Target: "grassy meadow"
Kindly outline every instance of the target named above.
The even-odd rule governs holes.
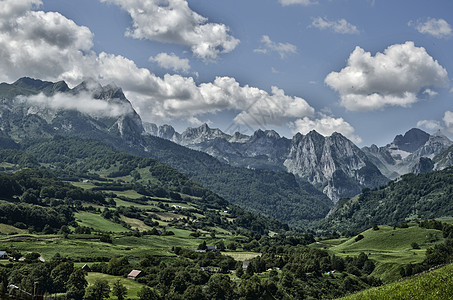
[[[453,291],[453,265],[451,264],[430,272],[419,275],[397,282],[392,283],[379,287],[368,289],[358,293],[343,298],[341,299],[348,300],[377,299],[400,300],[425,299],[434,299],[443,300],[452,299]]]
[[[376,262],[376,267],[372,274],[373,275],[380,278],[385,282],[389,282],[398,279],[401,266],[411,263],[413,264],[422,262],[425,257],[425,253],[427,248],[443,241],[442,232],[438,230],[421,228],[414,222],[409,224],[409,228],[396,228],[384,225],[378,226],[379,230],[369,229],[361,233],[363,239],[356,241],[356,237],[345,239],[322,240],[310,246],[328,250],[331,253],[341,257],[351,256],[352,257],[357,256],[363,251],[368,257]],[[416,242],[420,249],[414,249],[411,245]]]

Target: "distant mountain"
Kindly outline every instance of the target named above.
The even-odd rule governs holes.
[[[448,168],[441,171],[436,171],[424,174],[407,174],[376,190],[367,190],[363,193],[349,200],[343,199],[337,203],[336,210],[323,221],[320,227],[325,230],[336,230],[342,232],[352,231],[353,232],[359,232],[371,227],[373,224],[382,225],[396,225],[406,221],[418,219],[421,220],[438,218],[446,216],[450,217],[453,213],[453,191],[452,187],[453,181],[453,168]]]
[[[388,179],[382,175],[378,169],[356,145],[339,133],[335,133],[328,137],[324,137],[315,131],[311,131],[306,135],[297,134],[293,139],[291,143],[290,152],[284,164],[290,172],[304,178],[314,185],[322,189],[325,194],[336,203],[341,197],[350,197],[360,193],[362,188],[379,186],[386,183]]]
[[[226,138],[244,140],[244,136],[239,135],[229,136],[205,126],[179,134],[170,126],[155,126],[151,124],[143,124],[140,118],[124,95],[121,89],[113,85],[102,86],[95,82],[87,81],[71,89],[63,82],[52,83],[28,78],[23,78],[12,84],[0,83],[0,142],[12,148],[49,140],[58,137],[80,138],[101,141],[121,151],[144,157],[154,158],[173,167],[231,202],[253,211],[262,213],[288,223],[294,226],[305,226],[310,222],[322,219],[334,205],[329,199],[306,182],[286,172],[276,172],[284,169],[266,170],[254,170],[253,165],[249,168],[238,168],[220,161],[210,155],[175,144],[170,141],[177,141],[182,144],[194,141],[201,143]],[[275,133],[262,134],[258,132],[252,141],[255,148],[250,148],[249,153],[263,154],[268,147],[259,147],[260,143],[266,143],[262,138],[279,142],[279,136]]]
[[[171,140],[195,150],[203,151],[233,166],[257,169],[268,169],[276,171],[287,171],[312,184],[335,202],[342,197],[350,197],[360,193],[362,188],[379,186],[385,184],[388,180],[362,151],[343,135],[336,133],[329,137],[325,137],[314,131],[305,135],[297,134],[292,140],[280,136],[274,130],[258,130],[251,136],[242,135],[238,133],[231,135],[226,134],[218,129],[212,129],[205,124],[198,128],[190,128],[180,134],[165,125],[147,132]],[[171,134],[160,134],[170,132]]]
[[[369,158],[379,169],[384,175],[392,179],[407,173],[423,173],[431,171],[435,168],[434,163],[429,161],[434,159],[436,155],[440,154],[448,148],[453,145],[453,142],[439,132],[433,135],[431,135],[419,129],[414,128],[402,135],[396,136],[393,142],[383,147],[378,147],[374,145],[362,148]],[[449,164],[443,163],[444,167]]]

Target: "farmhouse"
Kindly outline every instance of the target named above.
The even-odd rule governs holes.
[[[216,250],[215,246],[207,246],[206,250],[209,251],[215,252]]]
[[[82,270],[86,271],[87,272],[91,272],[91,271],[90,267],[86,264],[84,264],[82,268]]]
[[[242,265],[242,269],[245,270],[247,269],[250,263],[250,261],[243,261]]]
[[[143,277],[143,272],[139,270],[133,270],[128,274],[127,278],[135,280],[136,279],[141,277],[142,275]]]
[[[0,259],[9,259],[9,257],[6,251],[0,251]]]

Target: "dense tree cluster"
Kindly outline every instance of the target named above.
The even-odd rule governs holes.
[[[327,218],[320,227],[326,230],[335,230],[345,232],[350,231],[359,232],[371,227],[374,224],[383,224],[394,225],[399,224],[405,221],[409,218],[416,219],[430,219],[445,216],[453,215],[453,203],[451,200],[453,197],[453,168],[449,168],[444,170],[423,174],[408,174],[403,176],[399,179],[391,182],[387,185],[375,190],[365,189],[359,196],[349,200],[345,199],[338,202],[336,211]]]

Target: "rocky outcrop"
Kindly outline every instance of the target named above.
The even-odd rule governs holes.
[[[453,142],[439,132],[433,135],[431,135],[419,129],[410,129],[404,136],[400,135],[396,136],[393,142],[383,147],[378,148],[377,146],[365,147],[362,149],[373,163],[377,166],[384,175],[392,179],[407,173],[420,172],[427,170],[426,160],[421,160],[421,158],[428,158],[432,160],[437,155],[441,153],[451,146]]]

